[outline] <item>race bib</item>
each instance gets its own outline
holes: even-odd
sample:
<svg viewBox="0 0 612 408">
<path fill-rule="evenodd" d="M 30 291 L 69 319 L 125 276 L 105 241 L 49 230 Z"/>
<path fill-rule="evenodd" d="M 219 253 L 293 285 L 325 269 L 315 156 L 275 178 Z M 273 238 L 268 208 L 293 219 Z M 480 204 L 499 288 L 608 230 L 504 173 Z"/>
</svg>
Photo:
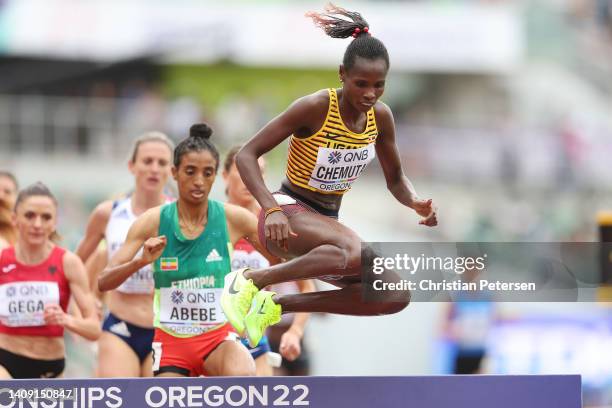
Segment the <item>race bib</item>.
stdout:
<svg viewBox="0 0 612 408">
<path fill-rule="evenodd" d="M 374 144 L 370 144 L 364 147 L 356 149 L 345 149 L 319 148 L 317 158 L 316 164 L 311 174 L 308 185 L 322 191 L 340 191 L 350 189 L 353 183 L 363 171 L 367 165 L 375 156 L 375 149 Z"/>
<path fill-rule="evenodd" d="M 119 291 L 128 294 L 151 294 L 154 290 L 154 284 L 153 269 L 151 265 L 147 265 L 133 274 L 116 289 Z"/>
<path fill-rule="evenodd" d="M 192 289 L 170 288 L 160 288 L 160 310 L 159 321 L 161 325 L 180 335 L 198 335 L 226 322 L 226 319 L 221 307 L 220 301 L 223 288 Z"/>
<path fill-rule="evenodd" d="M 269 265 L 269 262 L 262 254 L 255 250 L 250 251 L 239 249 L 235 249 L 232 255 L 231 264 L 231 270 L 234 271 L 243 268 L 258 269 L 270 266 Z"/>
<path fill-rule="evenodd" d="M 59 288 L 56 282 L 48 282 L 30 281 L 28 282 L 20 282 L 8 283 L 0 286 L 0 320 L 4 326 L 12 327 L 43 326 L 46 325 L 44 319 L 44 310 L 46 305 L 51 304 L 59 304 Z"/>
</svg>

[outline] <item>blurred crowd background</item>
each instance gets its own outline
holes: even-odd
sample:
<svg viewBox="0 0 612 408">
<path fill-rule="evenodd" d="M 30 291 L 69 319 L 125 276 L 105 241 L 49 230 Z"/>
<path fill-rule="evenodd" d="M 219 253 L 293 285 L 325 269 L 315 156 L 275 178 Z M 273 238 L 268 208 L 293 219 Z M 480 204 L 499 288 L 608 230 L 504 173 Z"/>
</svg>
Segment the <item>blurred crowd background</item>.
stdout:
<svg viewBox="0 0 612 408">
<path fill-rule="evenodd" d="M 612 208 L 612 0 L 371 0 L 338 4 L 361 12 L 371 25 L 371 31 L 388 46 L 392 65 L 383 99 L 393 109 L 403 167 L 421 196 L 433 198 L 439 208 L 440 227 L 428 230 L 418 226 L 414 214 L 397 203 L 386 190 L 379 164 L 372 165 L 344 201 L 340 218 L 368 241 L 598 241 L 596 212 Z M 96 203 L 129 189 L 133 182 L 126 165 L 130 142 L 145 130 L 161 130 L 177 141 L 185 137 L 191 124 L 204 120 L 215 129 L 213 139 L 222 152 L 246 140 L 296 98 L 326 87 L 339 87 L 337 68 L 348 41 L 328 39 L 303 16 L 306 11 L 323 9 L 323 2 L 278 0 L 211 2 L 202 1 L 4 0 L 0 2 L 0 169 L 14 171 L 22 186 L 40 180 L 48 184 L 60 200 L 60 231 L 68 248 L 76 248 L 89 213 Z M 586 403 L 596 407 L 612 403 L 612 309 L 606 304 L 481 304 L 471 309 L 445 304 L 414 304 L 399 315 L 368 319 L 333 316 L 313 316 L 306 337 L 310 352 L 310 373 L 316 375 L 415 375 L 451 373 L 462 350 L 480 373 L 583 373 Z M 287 148 L 278 148 L 269 154 L 266 178 L 270 189 L 277 188 L 283 175 Z M 71 371 L 77 376 L 88 375 L 91 363 L 87 347 L 74 345 Z M 223 188 L 218 180 L 212 197 L 224 200 Z"/>
</svg>

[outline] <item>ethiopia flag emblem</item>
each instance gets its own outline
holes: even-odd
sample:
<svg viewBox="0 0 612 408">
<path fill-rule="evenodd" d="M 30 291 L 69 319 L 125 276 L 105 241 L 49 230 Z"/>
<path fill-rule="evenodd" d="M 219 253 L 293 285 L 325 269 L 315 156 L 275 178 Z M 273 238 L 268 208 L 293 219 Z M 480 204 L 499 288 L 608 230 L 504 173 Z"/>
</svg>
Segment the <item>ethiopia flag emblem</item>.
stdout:
<svg viewBox="0 0 612 408">
<path fill-rule="evenodd" d="M 174 257 L 170 258 L 161 258 L 160 261 L 160 267 L 161 271 L 174 271 L 178 270 L 178 258 Z"/>
</svg>

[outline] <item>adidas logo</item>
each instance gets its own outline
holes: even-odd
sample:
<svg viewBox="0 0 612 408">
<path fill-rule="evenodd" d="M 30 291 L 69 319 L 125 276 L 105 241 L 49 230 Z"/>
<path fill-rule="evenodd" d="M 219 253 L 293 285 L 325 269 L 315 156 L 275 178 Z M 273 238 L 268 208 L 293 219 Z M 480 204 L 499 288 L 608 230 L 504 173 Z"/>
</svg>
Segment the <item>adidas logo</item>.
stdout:
<svg viewBox="0 0 612 408">
<path fill-rule="evenodd" d="M 115 217 L 118 218 L 129 218 L 129 215 L 127 209 L 123 208 L 120 212 L 117 213 Z"/>
<path fill-rule="evenodd" d="M 207 255 L 206 260 L 207 264 L 209 262 L 221 261 L 223 258 L 221 257 L 216 249 L 212 249 L 210 253 Z"/>
<path fill-rule="evenodd" d="M 116 323 L 109 328 L 109 331 L 122 336 L 125 337 L 131 337 L 131 334 L 128 328 L 126 323 L 123 321 Z"/>
</svg>

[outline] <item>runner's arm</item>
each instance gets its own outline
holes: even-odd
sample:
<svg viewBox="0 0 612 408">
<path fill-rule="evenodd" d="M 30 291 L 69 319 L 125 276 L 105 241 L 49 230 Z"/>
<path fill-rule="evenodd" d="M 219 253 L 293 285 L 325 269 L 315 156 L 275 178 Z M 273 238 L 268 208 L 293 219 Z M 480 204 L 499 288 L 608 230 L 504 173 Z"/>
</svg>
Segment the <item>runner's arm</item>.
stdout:
<svg viewBox="0 0 612 408">
<path fill-rule="evenodd" d="M 249 140 L 237 154 L 235 162 L 244 183 L 260 205 L 263 211 L 277 206 L 276 202 L 266 186 L 258 164 L 257 159 L 278 145 L 293 134 L 299 134 L 310 135 L 317 131 L 322 124 L 328 107 L 329 97 L 326 91 L 303 97 L 295 101 L 283 112 L 268 123 L 254 136 Z"/>
<path fill-rule="evenodd" d="M 85 263 L 85 266 L 89 280 L 90 288 L 95 296 L 99 299 L 102 297 L 98 289 L 97 281 L 99 276 L 107 265 L 108 261 L 108 253 L 106 249 L 102 247 L 98 247 L 94 253 L 88 259 Z"/>
<path fill-rule="evenodd" d="M 126 239 L 124 243 L 121 247 L 114 255 L 107 266 L 102 273 L 98 280 L 98 287 L 100 291 L 106 291 L 114 289 L 121 285 L 128 277 L 149 263 L 154 261 L 161 253 L 157 254 L 160 245 L 165 246 L 165 237 L 156 237 L 159 227 L 160 206 L 148 210 L 139 217 L 131 226 Z M 149 252 L 144 250 L 141 256 L 134 258 L 145 242 L 155 237 L 158 240 L 151 241 L 152 247 L 148 249 L 155 249 L 155 254 Z M 156 255 L 158 256 L 154 258 L 150 255 Z"/>
<path fill-rule="evenodd" d="M 71 294 L 81 315 L 74 315 L 66 314 L 63 326 L 67 329 L 91 341 L 97 340 L 101 334 L 100 322 L 96 311 L 94 298 L 89 288 L 85 268 L 80 258 L 72 252 L 66 252 L 63 259 L 64 273 L 69 282 Z"/>
<path fill-rule="evenodd" d="M 415 190 L 412 184 L 404 174 L 401 164 L 399 152 L 396 144 L 394 120 L 393 115 L 389 107 L 381 102 L 376 105 L 376 117 L 379 133 L 376 143 L 376 152 L 383 170 L 388 189 L 399 202 L 411 208 L 414 200 L 418 199 L 418 195 Z"/>
<path fill-rule="evenodd" d="M 76 254 L 80 257 L 83 262 L 86 262 L 98 246 L 98 245 L 105 235 L 105 231 L 112 211 L 113 201 L 105 201 L 96 207 L 89 218 L 84 237 L 77 247 Z"/>
<path fill-rule="evenodd" d="M 311 313 L 295 313 L 293 321 L 290 327 L 282 335 L 280 341 L 279 351 L 282 356 L 289 361 L 293 361 L 299 357 L 301 353 L 301 341 L 303 337 L 306 324 Z M 307 293 L 316 291 L 312 280 L 299 280 L 301 281 L 296 281 L 301 293 Z"/>
<path fill-rule="evenodd" d="M 423 218 L 419 223 L 424 225 L 431 226 L 437 225 L 437 208 L 433 205 L 432 200 L 423 200 L 419 198 L 411 182 L 405 175 L 402 168 L 399 152 L 396 144 L 394 119 L 391 111 L 389 107 L 380 101 L 376 106 L 376 119 L 378 126 L 379 134 L 376 144 L 376 150 L 385 178 L 388 189 L 397 200 L 404 205 L 414 210 Z"/>
</svg>

